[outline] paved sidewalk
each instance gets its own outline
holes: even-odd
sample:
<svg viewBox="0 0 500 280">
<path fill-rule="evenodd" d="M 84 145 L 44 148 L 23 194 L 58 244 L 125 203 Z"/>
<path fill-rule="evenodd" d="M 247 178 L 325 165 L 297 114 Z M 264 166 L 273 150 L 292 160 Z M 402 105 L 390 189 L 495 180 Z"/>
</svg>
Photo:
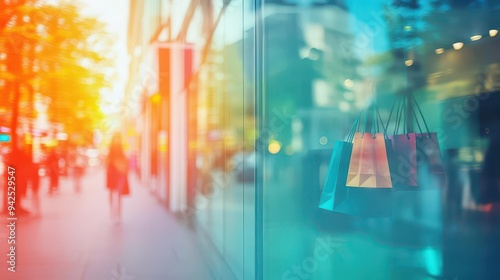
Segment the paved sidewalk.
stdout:
<svg viewBox="0 0 500 280">
<path fill-rule="evenodd" d="M 111 221 L 107 190 L 104 186 L 104 171 L 99 169 L 90 169 L 84 179 L 81 193 L 74 193 L 72 182 L 67 179 L 62 179 L 60 193 L 53 195 L 47 194 L 47 182 L 42 181 L 40 193 L 41 201 L 41 217 L 19 217 L 16 226 L 16 273 L 8 272 L 7 249 L 8 223 L 5 216 L 0 216 L 0 279 L 45 280 L 161 280 L 165 279 L 180 280 L 198 280 L 211 279 L 209 271 L 199 253 L 195 234 L 183 225 L 150 195 L 147 189 L 140 187 L 135 177 L 131 175 L 131 196 L 123 199 L 123 219 L 121 224 L 116 225 Z M 24 204 L 27 208 L 32 205 L 32 201 L 29 197 Z"/>
</svg>

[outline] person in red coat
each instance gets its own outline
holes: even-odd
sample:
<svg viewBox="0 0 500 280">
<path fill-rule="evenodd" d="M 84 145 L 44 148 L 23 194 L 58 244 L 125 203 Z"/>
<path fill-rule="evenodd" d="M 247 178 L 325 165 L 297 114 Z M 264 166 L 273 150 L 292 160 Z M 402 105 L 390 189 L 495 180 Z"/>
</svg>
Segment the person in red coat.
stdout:
<svg viewBox="0 0 500 280">
<path fill-rule="evenodd" d="M 114 222 L 119 223 L 121 219 L 121 200 L 123 195 L 127 195 L 130 193 L 129 188 L 128 175 L 129 163 L 122 146 L 122 139 L 120 133 L 115 133 L 112 138 L 107 158 L 107 187 L 110 192 L 110 197 L 111 215 Z"/>
</svg>

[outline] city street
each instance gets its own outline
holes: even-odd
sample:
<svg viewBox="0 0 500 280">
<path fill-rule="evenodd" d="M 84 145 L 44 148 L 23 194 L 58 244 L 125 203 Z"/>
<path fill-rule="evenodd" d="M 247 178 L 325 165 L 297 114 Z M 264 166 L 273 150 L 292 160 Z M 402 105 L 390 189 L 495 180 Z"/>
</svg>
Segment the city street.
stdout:
<svg viewBox="0 0 500 280">
<path fill-rule="evenodd" d="M 254 1 L 250 0 L 0 0 L 0 280 L 405 280 L 500 280 L 500 22 L 500 0 L 389 1 L 291 0 Z"/>
<path fill-rule="evenodd" d="M 155 199 L 146 188 L 141 187 L 134 176 L 130 175 L 131 195 L 123 199 L 123 216 L 121 224 L 114 224 L 111 219 L 107 191 L 104 184 L 104 170 L 97 168 L 87 170 L 80 193 L 75 192 L 70 177 L 62 178 L 59 193 L 49 195 L 47 191 L 48 181 L 44 178 L 40 189 L 41 211 L 40 217 L 18 217 L 15 231 L 16 243 L 16 262 L 15 273 L 8 271 L 9 265 L 6 261 L 8 252 L 7 236 L 9 235 L 6 216 L 2 216 L 1 221 L 6 224 L 0 227 L 0 245 L 2 257 L 2 263 L 0 271 L 0 279 L 40 280 L 105 279 L 120 280 L 124 279 L 149 280 L 172 279 L 210 279 L 210 273 L 198 251 L 194 233 L 184 226 Z M 33 198 L 29 193 L 24 205 L 28 209 L 32 209 Z"/>
</svg>

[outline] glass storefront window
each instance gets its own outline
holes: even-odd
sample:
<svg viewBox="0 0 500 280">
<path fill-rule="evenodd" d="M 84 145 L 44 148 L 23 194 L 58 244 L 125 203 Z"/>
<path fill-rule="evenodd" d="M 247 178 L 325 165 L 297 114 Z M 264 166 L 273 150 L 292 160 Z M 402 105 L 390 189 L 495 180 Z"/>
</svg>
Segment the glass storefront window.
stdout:
<svg viewBox="0 0 500 280">
<path fill-rule="evenodd" d="M 245 55 L 248 51 L 249 40 L 253 38 L 246 34 L 244 13 L 247 13 L 242 1 L 232 1 L 224 12 L 213 35 L 213 40 L 204 65 L 200 70 L 196 95 L 196 114 L 197 124 L 196 143 L 197 178 L 196 217 L 198 225 L 208 235 L 216 250 L 224 260 L 223 264 L 214 268 L 216 277 L 224 278 L 251 279 L 255 278 L 254 212 L 254 172 L 256 164 L 254 149 L 254 138 L 255 132 L 253 106 L 253 95 L 251 69 L 247 64 L 254 58 Z M 222 8 L 224 1 L 213 1 L 214 19 Z M 227 276 L 226 271 L 230 271 L 231 276 Z"/>
<path fill-rule="evenodd" d="M 130 83 L 153 84 L 145 89 L 146 101 L 142 145 L 143 181 L 156 190 L 175 177 L 183 180 L 163 187 L 157 195 L 173 211 L 188 209 L 187 216 L 196 220 L 196 225 L 222 260 L 211 267 L 214 278 L 229 279 L 493 279 L 500 271 L 496 268 L 498 203 L 500 199 L 498 163 L 500 128 L 497 110 L 500 104 L 499 0 L 383 0 L 361 1 L 333 0 L 266 0 L 154 1 L 147 1 L 131 19 L 144 25 L 142 29 L 131 26 L 133 41 L 129 46 L 136 75 Z M 173 93 L 147 79 L 149 67 L 171 66 L 169 58 L 158 58 L 158 46 L 185 44 L 193 48 L 194 78 L 179 99 L 169 99 Z M 339 177 L 341 166 L 347 178 L 340 188 L 363 199 L 351 200 L 333 212 L 321 201 L 329 179 Z M 393 151 L 415 157 L 410 164 L 392 161 Z M 409 153 L 405 148 L 426 144 L 424 137 L 439 145 Z M 356 145 L 358 158 L 353 160 L 355 141 L 372 148 L 371 153 Z M 398 146 L 395 139 L 406 134 L 408 146 Z M 405 186 L 398 185 L 396 172 L 405 173 Z M 374 134 L 371 142 L 359 139 L 365 132 Z M 385 166 L 377 165 L 379 154 L 387 157 Z M 175 208 L 168 202 L 173 192 L 176 196 Z M 160 44 L 150 44 L 150 39 L 155 33 Z M 334 158 L 344 147 L 348 156 Z M 376 131 L 384 141 L 378 141 Z"/>
<path fill-rule="evenodd" d="M 172 183 L 158 193 L 163 202 L 174 192 L 180 197 L 174 208 L 166 202 L 170 210 L 185 209 L 222 260 L 211 267 L 214 278 L 226 279 L 494 279 L 497 274 L 496 258 L 498 203 L 500 199 L 498 167 L 500 84 L 499 0 L 383 0 L 361 1 L 333 0 L 215 0 L 210 1 L 145 1 L 144 10 L 134 16 L 134 22 L 144 18 L 143 29 L 131 27 L 134 43 L 129 46 L 136 70 L 141 73 L 132 83 L 148 83 L 145 65 L 170 65 L 169 59 L 155 57 L 159 45 L 186 44 L 195 49 L 193 57 L 194 78 L 179 99 L 168 99 L 169 87 L 160 90 L 155 86 L 145 89 L 151 105 L 146 106 L 143 131 L 147 133 L 155 127 L 163 128 L 142 139 L 143 179 L 155 178 L 154 189 L 175 177 L 183 178 L 178 185 Z M 358 194 L 363 200 L 351 200 L 335 211 L 325 210 L 321 200 L 329 179 L 339 177 L 340 167 L 345 168 L 343 190 Z M 411 153 L 404 149 L 426 143 L 423 135 L 438 145 Z M 410 164 L 392 161 L 393 151 L 415 157 Z M 183 163 L 172 168 L 166 155 L 171 152 Z M 358 158 L 353 160 L 355 141 L 372 148 L 371 153 L 356 145 Z M 408 146 L 398 146 L 395 139 L 406 134 Z M 166 143 L 177 143 L 179 151 L 165 151 Z M 358 140 L 365 133 L 373 133 L 373 141 Z M 405 173 L 404 186 L 397 182 L 398 171 Z M 386 165 L 377 165 L 379 155 L 386 155 Z M 148 45 L 154 33 L 161 44 Z M 349 156 L 334 158 L 345 147 Z M 169 136 L 167 122 L 176 128 Z M 357 173 L 348 171 L 357 164 Z"/>
<path fill-rule="evenodd" d="M 498 31 L 500 24 L 496 16 L 500 8 L 499 1 L 397 1 L 377 0 L 360 3 L 353 1 L 263 1 L 258 12 L 262 17 L 261 37 L 257 37 L 257 67 L 262 63 L 256 107 L 258 127 L 257 144 L 257 194 L 262 193 L 262 207 L 257 206 L 257 223 L 262 222 L 262 244 L 257 240 L 257 253 L 263 257 L 261 278 L 266 279 L 490 279 L 497 273 L 494 263 L 495 250 L 489 247 L 496 239 L 491 219 L 496 212 L 491 202 L 497 202 L 494 170 L 498 169 L 494 144 L 498 138 L 498 119 L 495 113 L 499 81 Z M 429 129 L 437 135 L 446 176 L 445 181 L 420 181 L 425 186 L 436 185 L 438 190 L 414 190 L 394 193 L 391 215 L 376 218 L 338 213 L 321 209 L 318 206 L 335 142 L 346 137 L 359 112 L 372 96 L 376 96 L 381 119 L 387 120 L 397 95 L 413 93 Z M 412 133 L 424 129 L 423 122 L 412 121 L 411 114 L 420 112 L 414 106 L 403 123 Z M 391 133 L 395 123 L 385 123 Z"/>
</svg>

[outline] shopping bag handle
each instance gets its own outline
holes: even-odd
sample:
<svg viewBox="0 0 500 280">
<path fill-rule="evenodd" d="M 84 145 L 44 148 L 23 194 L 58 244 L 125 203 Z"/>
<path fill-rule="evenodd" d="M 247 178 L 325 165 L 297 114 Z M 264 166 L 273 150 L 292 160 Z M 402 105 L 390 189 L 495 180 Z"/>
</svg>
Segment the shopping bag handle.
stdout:
<svg viewBox="0 0 500 280">
<path fill-rule="evenodd" d="M 424 116 L 419 105 L 414 96 L 413 93 L 410 92 L 410 96 L 413 100 L 418 110 L 422 120 L 424 124 L 427 131 L 427 137 L 430 138 L 430 131 Z M 417 118 L 416 114 L 414 110 L 412 110 L 415 117 L 416 120 Z"/>
<path fill-rule="evenodd" d="M 414 105 L 418 109 L 419 115 L 423 122 L 427 131 L 427 136 L 430 137 L 430 131 L 424 116 L 419 105 L 414 96 L 412 92 L 403 93 L 398 96 L 391 109 L 387 122 L 387 128 L 393 115 L 395 107 L 396 122 L 393 133 L 394 136 L 399 132 L 402 120 L 403 122 L 403 133 L 408 135 L 410 132 L 408 131 L 407 122 L 408 120 L 405 113 L 410 109 L 420 132 L 422 134 L 424 134 L 421 127 L 419 119 L 414 109 Z"/>
<path fill-rule="evenodd" d="M 383 122 L 379 112 L 377 103 L 375 95 L 371 97 L 371 98 L 367 104 L 368 104 L 366 109 L 365 110 L 365 116 L 363 129 L 362 134 L 362 138 L 366 132 L 366 130 L 368 127 L 367 123 L 369 118 L 368 114 L 369 112 L 371 113 L 370 128 L 370 133 L 372 133 L 372 138 L 376 138 L 375 134 L 381 132 L 380 126 L 382 126 L 382 130 L 385 139 L 388 139 L 386 127 Z"/>
<path fill-rule="evenodd" d="M 352 143 L 354 139 L 354 136 L 357 131 L 359 127 L 360 118 L 363 111 L 361 110 L 358 114 L 346 138 L 346 142 L 348 142 Z"/>
<path fill-rule="evenodd" d="M 354 136 L 356 132 L 361 132 L 363 137 L 367 130 L 368 126 L 368 121 L 371 116 L 370 127 L 370 131 L 375 139 L 375 134 L 381 131 L 380 126 L 384 134 L 384 138 L 388 139 L 387 132 L 387 127 L 385 126 L 380 114 L 376 101 L 373 96 L 365 105 L 361 111 L 358 114 L 346 137 L 346 142 L 353 142 Z M 361 127 L 361 121 L 363 121 L 363 126 Z"/>
</svg>

